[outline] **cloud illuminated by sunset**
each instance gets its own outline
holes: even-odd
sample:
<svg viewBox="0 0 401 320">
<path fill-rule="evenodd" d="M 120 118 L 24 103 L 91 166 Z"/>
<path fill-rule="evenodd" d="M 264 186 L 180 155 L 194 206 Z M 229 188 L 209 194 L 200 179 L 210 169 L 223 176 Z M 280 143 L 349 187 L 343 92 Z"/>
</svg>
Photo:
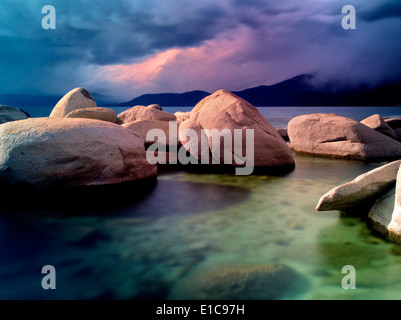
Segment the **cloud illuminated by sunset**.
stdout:
<svg viewBox="0 0 401 320">
<path fill-rule="evenodd" d="M 169 0 L 125 1 L 96 1 L 76 0 L 72 3 L 60 0 L 53 0 L 52 4 L 57 10 L 57 30 L 44 31 L 41 27 L 43 1 L 31 0 L 24 1 L 23 10 L 16 5 L 15 0 L 2 0 L 0 11 L 0 67 L 2 74 L 0 81 L 0 94 L 63 94 L 75 87 L 83 86 L 92 92 L 113 96 L 123 100 L 147 93 L 166 92 L 181 92 L 195 90 L 215 91 L 219 89 L 236 90 L 266 84 L 272 84 L 303 73 L 313 73 L 322 78 L 354 84 L 383 82 L 401 78 L 401 41 L 401 2 L 397 0 L 353 0 L 349 3 L 356 7 L 358 29 L 347 32 L 341 28 L 342 7 L 345 3 L 334 0 L 321 1 L 317 0 L 229 0 L 215 1 Z"/>
</svg>

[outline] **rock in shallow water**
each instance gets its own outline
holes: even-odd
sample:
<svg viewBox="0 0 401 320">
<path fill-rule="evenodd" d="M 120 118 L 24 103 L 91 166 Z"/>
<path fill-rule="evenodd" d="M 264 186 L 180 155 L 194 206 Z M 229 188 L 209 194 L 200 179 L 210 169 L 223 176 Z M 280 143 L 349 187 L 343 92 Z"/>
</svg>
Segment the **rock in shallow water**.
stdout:
<svg viewBox="0 0 401 320">
<path fill-rule="evenodd" d="M 220 90 L 200 101 L 191 112 L 189 118 L 181 123 L 179 130 L 181 142 L 184 146 L 188 141 L 183 133 L 188 129 L 193 130 L 197 133 L 197 141 L 191 143 L 197 150 L 197 157 L 199 159 L 202 154 L 202 148 L 201 137 L 206 134 L 201 131 L 217 129 L 218 131 L 229 130 L 231 133 L 231 140 L 227 142 L 233 145 L 234 130 L 242 130 L 242 155 L 246 155 L 246 130 L 253 130 L 254 134 L 254 166 L 262 168 L 265 167 L 285 167 L 289 170 L 293 169 L 295 164 L 292 153 L 286 143 L 273 126 L 260 114 L 256 108 L 246 101 L 235 95 L 225 90 Z M 220 164 L 225 163 L 225 149 L 227 149 L 226 142 L 220 144 L 220 150 L 213 145 L 212 137 L 208 137 L 210 154 L 209 159 L 202 159 L 211 164 L 214 158 Z M 232 166 L 239 166 L 235 152 L 230 152 Z"/>
<path fill-rule="evenodd" d="M 93 108 L 98 107 L 94 99 L 90 93 L 85 89 L 80 87 L 72 90 L 65 95 L 56 105 L 53 109 L 49 117 L 62 118 L 64 117 L 72 111 L 79 109 L 89 108 Z"/>
<path fill-rule="evenodd" d="M 82 118 L 98 120 L 114 123 L 116 123 L 116 118 L 115 111 L 109 108 L 97 107 L 95 108 L 89 108 L 73 110 L 64 117 L 67 118 Z"/>
<path fill-rule="evenodd" d="M 141 120 L 137 121 L 125 123 L 121 126 L 135 132 L 138 136 L 142 138 L 145 143 L 150 145 L 156 142 L 160 145 L 164 146 L 175 145 L 179 145 L 178 137 L 177 126 L 174 122 L 161 121 L 153 120 Z M 156 138 L 148 140 L 146 138 L 149 132 L 154 129 L 162 131 L 164 136 L 166 138 L 164 142 L 158 141 L 158 139 Z"/>
<path fill-rule="evenodd" d="M 397 139 L 397 136 L 395 132 L 384 120 L 379 114 L 377 114 L 369 117 L 361 121 L 361 123 L 377 131 L 394 139 Z"/>
<path fill-rule="evenodd" d="M 383 235 L 385 237 L 396 242 L 401 243 L 401 170 L 398 170 L 397 181 L 395 189 L 391 190 L 376 201 L 369 214 L 369 221 L 372 228 Z"/>
<path fill-rule="evenodd" d="M 0 124 L 5 123 L 12 121 L 16 121 L 26 119 L 30 116 L 26 113 L 26 112 L 18 108 L 11 107 L 2 105 L 0 105 Z"/>
<path fill-rule="evenodd" d="M 33 118 L 14 122 L 10 122 L 0 126 L 0 181 L 7 185 L 19 185 L 35 187 L 105 185 L 140 180 L 155 176 L 158 168 L 149 164 L 146 159 L 143 141 L 131 131 L 114 124 L 101 121 L 86 119 Z"/>
<path fill-rule="evenodd" d="M 391 221 L 389 225 L 388 226 L 389 235 L 390 239 L 391 239 L 400 243 L 401 243 L 401 170 L 399 170 L 398 173 L 396 186 L 395 191 L 395 199 L 394 210 L 392 213 Z"/>
<path fill-rule="evenodd" d="M 366 161 L 382 161 L 395 160 L 401 158 L 401 143 L 374 130 L 354 120 L 339 116 L 335 114 L 312 114 L 299 116 L 291 120 L 288 125 L 288 132 L 291 143 L 296 152 L 315 155 L 335 158 L 350 159 Z"/>
<path fill-rule="evenodd" d="M 136 106 L 121 113 L 117 116 L 117 123 L 122 124 L 142 120 L 146 120 L 169 121 L 176 121 L 176 117 L 171 113 L 143 106 Z"/>
<path fill-rule="evenodd" d="M 180 124 L 184 121 L 189 119 L 190 117 L 190 112 L 181 112 L 179 111 L 173 114 L 176 116 L 177 120 L 178 123 Z"/>
<path fill-rule="evenodd" d="M 377 199 L 375 203 L 372 207 L 369 213 L 368 218 L 368 222 L 371 228 L 387 238 L 389 235 L 388 227 L 391 222 L 392 214 L 394 210 L 395 198 L 395 189 L 393 188 L 383 195 Z"/>
<path fill-rule="evenodd" d="M 337 187 L 329 191 L 329 192 L 322 196 L 316 208 L 317 211 L 344 210 L 354 207 L 364 202 L 368 201 L 386 191 L 395 184 L 397 177 L 397 173 L 401 164 L 401 159 L 370 171 L 364 174 L 359 176 L 350 182 Z"/>
<path fill-rule="evenodd" d="M 194 272 L 172 289 L 169 299 L 206 300 L 270 300 L 279 299 L 286 294 L 289 290 L 298 280 L 298 275 L 291 267 L 281 264 L 270 264 L 250 266 L 223 264 L 219 264 L 213 266 L 202 268 Z"/>
</svg>

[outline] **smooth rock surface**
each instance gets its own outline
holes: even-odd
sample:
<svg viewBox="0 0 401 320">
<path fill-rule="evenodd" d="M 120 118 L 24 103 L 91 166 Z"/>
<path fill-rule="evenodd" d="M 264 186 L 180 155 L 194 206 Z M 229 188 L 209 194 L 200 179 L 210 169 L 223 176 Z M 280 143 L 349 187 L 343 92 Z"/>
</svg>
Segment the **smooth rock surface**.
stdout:
<svg viewBox="0 0 401 320">
<path fill-rule="evenodd" d="M 179 124 L 186 120 L 188 120 L 190 117 L 191 112 L 181 112 L 179 111 L 173 114 L 176 116 L 177 120 L 177 121 Z"/>
<path fill-rule="evenodd" d="M 78 109 L 73 111 L 72 111 L 65 116 L 65 118 L 84 118 L 104 121 L 114 123 L 116 123 L 116 115 L 114 110 L 109 108 L 97 107 L 93 108 Z"/>
<path fill-rule="evenodd" d="M 384 120 L 379 114 L 375 114 L 361 121 L 361 123 L 373 129 L 374 130 L 379 132 L 394 139 L 398 138 L 397 137 L 396 133 L 394 131 Z"/>
<path fill-rule="evenodd" d="M 329 191 L 329 192 L 322 196 L 316 208 L 317 211 L 344 210 L 351 208 L 361 203 L 379 195 L 395 185 L 397 174 L 401 164 L 401 160 L 396 161 L 380 167 L 359 176 L 350 182 L 337 187 Z"/>
<path fill-rule="evenodd" d="M 3 184 L 36 187 L 106 185 L 124 182 L 140 180 L 155 176 L 157 172 L 156 166 L 149 165 L 146 160 L 143 142 L 134 132 L 117 125 L 102 121 L 85 119 L 51 118 L 32 118 L 30 119 L 7 123 L 0 126 L 0 180 Z"/>
<path fill-rule="evenodd" d="M 178 133 L 177 126 L 175 122 L 160 121 L 154 120 L 139 120 L 141 121 L 136 121 L 122 124 L 122 127 L 129 129 L 135 132 L 138 136 L 142 138 L 145 144 L 152 144 L 156 142 L 160 145 L 166 145 L 164 146 L 175 145 L 179 145 L 180 143 L 178 139 Z M 152 139 L 146 139 L 148 132 L 153 129 L 157 129 L 161 130 L 164 134 L 166 140 L 164 142 L 160 141 L 156 138 Z M 172 132 L 170 136 L 170 128 Z"/>
<path fill-rule="evenodd" d="M 117 123 L 120 124 L 132 122 L 142 120 L 146 120 L 169 121 L 176 121 L 176 117 L 172 114 L 167 112 L 154 109 L 143 106 L 136 106 L 121 113 L 117 116 Z"/>
<path fill-rule="evenodd" d="M 72 111 L 77 109 L 92 108 L 98 107 L 94 99 L 90 93 L 85 89 L 80 87 L 72 90 L 65 95 L 56 105 L 53 109 L 49 117 L 51 118 L 55 117 L 56 118 L 63 118 Z"/>
<path fill-rule="evenodd" d="M 198 141 L 190 141 L 194 149 L 198 149 L 198 155 L 193 155 L 199 159 L 202 152 L 201 144 L 202 130 L 211 130 L 215 129 L 221 132 L 224 130 L 231 132 L 232 140 L 227 143 L 233 150 L 234 130 L 242 130 L 242 155 L 246 156 L 246 130 L 253 130 L 254 134 L 254 167 L 285 167 L 292 170 L 294 166 L 294 159 L 291 151 L 282 137 L 278 134 L 276 130 L 259 112 L 256 108 L 246 101 L 227 91 L 220 90 L 200 101 L 191 112 L 190 118 L 180 124 L 179 132 L 181 143 L 185 146 L 189 139 L 182 134 L 188 129 L 194 130 L 197 133 Z M 224 155 L 225 143 L 220 143 L 220 149 L 213 146 L 211 135 L 209 138 L 209 164 L 211 164 L 213 159 L 220 164 L 225 163 Z M 231 155 L 232 166 L 241 166 L 238 162 L 234 151 Z"/>
<path fill-rule="evenodd" d="M 391 222 L 392 218 L 392 214 L 394 210 L 395 198 L 395 188 L 392 188 L 386 193 L 377 199 L 375 203 L 372 207 L 368 215 L 368 223 L 370 227 L 374 230 L 378 232 L 386 238 L 390 237 L 389 236 L 389 232 L 388 227 Z"/>
<path fill-rule="evenodd" d="M 399 170 L 398 173 L 397 177 L 397 181 L 395 191 L 395 198 L 394 209 L 392 213 L 390 225 L 389 223 L 388 227 L 389 237 L 390 239 L 395 241 L 401 243 L 401 170 Z"/>
<path fill-rule="evenodd" d="M 28 114 L 24 111 L 18 108 L 11 107 L 3 105 L 0 105 L 0 124 L 4 123 L 26 119 L 30 116 Z"/>
<path fill-rule="evenodd" d="M 354 120 L 342 117 L 335 114 L 311 114 L 299 116 L 291 120 L 288 125 L 288 131 L 290 140 L 296 152 L 301 153 L 334 158 L 361 160 L 362 161 L 389 161 L 401 158 L 401 143 L 374 130 Z"/>
</svg>

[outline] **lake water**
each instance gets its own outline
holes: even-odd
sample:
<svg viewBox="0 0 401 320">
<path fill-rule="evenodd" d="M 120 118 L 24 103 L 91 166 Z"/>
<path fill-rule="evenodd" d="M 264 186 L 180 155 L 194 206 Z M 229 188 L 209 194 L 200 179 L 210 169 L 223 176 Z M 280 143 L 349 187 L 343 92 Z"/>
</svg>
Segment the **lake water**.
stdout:
<svg viewBox="0 0 401 320">
<path fill-rule="evenodd" d="M 268 119 L 271 124 L 277 128 L 285 128 L 289 120 L 299 115 L 317 113 L 333 113 L 360 121 L 374 114 L 379 113 L 383 118 L 397 116 L 401 115 L 401 107 L 293 107 L 256 107 L 264 117 Z M 29 107 L 24 109 L 33 117 L 48 117 L 52 109 L 52 108 Z M 163 110 L 172 113 L 179 111 L 187 112 L 192 110 L 192 107 L 163 107 Z M 128 107 L 112 107 L 115 111 L 118 114 L 130 108 Z"/>
<path fill-rule="evenodd" d="M 248 265 L 283 264 L 295 270 L 297 282 L 273 298 L 280 299 L 401 299 L 401 246 L 382 239 L 371 232 L 363 218 L 346 216 L 337 211 L 316 213 L 315 207 L 320 197 L 329 190 L 383 164 L 318 158 L 295 155 L 296 169 L 283 177 L 200 174 L 179 171 L 159 174 L 157 183 L 139 196 L 114 193 L 107 195 L 113 205 L 99 206 L 96 199 L 88 199 L 88 203 L 76 202 L 67 196 L 58 206 L 49 208 L 45 202 L 30 208 L 29 204 L 9 209 L 0 208 L 0 299 L 185 299 L 191 285 L 192 294 L 206 294 L 194 275 L 213 276 L 211 271 L 223 265 L 238 266 Z M 401 116 L 400 108 L 280 108 L 258 108 L 276 127 L 285 127 L 287 120 L 299 114 L 319 112 L 333 112 L 360 120 L 377 112 L 385 116 Z M 44 265 L 53 265 L 57 272 L 57 289 L 44 291 L 41 286 L 42 277 L 41 270 Z M 356 290 L 343 290 L 341 283 L 343 278 L 342 267 L 352 265 L 356 270 Z M 29 108 L 30 115 L 43 116 L 50 114 L 37 114 Z M 263 298 L 264 292 L 257 293 Z M 24 194 L 19 201 L 24 202 Z"/>
</svg>

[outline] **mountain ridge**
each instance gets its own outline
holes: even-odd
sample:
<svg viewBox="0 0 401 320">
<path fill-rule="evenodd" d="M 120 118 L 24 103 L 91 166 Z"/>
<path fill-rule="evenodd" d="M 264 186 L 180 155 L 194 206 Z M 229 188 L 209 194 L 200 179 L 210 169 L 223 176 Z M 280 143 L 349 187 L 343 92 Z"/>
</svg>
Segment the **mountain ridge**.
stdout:
<svg viewBox="0 0 401 320">
<path fill-rule="evenodd" d="M 302 74 L 272 85 L 263 85 L 238 91 L 231 92 L 256 106 L 394 106 L 401 105 L 401 83 L 383 85 L 371 88 L 364 84 L 354 87 L 349 87 L 326 83 L 319 83 L 312 74 Z M 193 106 L 210 93 L 203 91 L 198 90 L 182 93 L 168 93 L 146 94 L 133 99 L 128 102 L 113 104 L 119 106 L 125 106 L 146 105 L 156 103 L 162 106 Z"/>
<path fill-rule="evenodd" d="M 353 87 L 349 87 L 333 83 L 325 83 L 317 80 L 313 75 L 307 74 L 302 74 L 272 85 L 262 85 L 238 91 L 232 91 L 233 93 L 256 106 L 397 106 L 401 105 L 401 81 L 390 84 L 385 84 L 373 87 L 363 84 Z M 131 107 L 137 105 L 143 105 L 158 104 L 162 106 L 184 106 L 193 107 L 202 99 L 210 94 L 208 91 L 197 90 L 180 93 L 167 93 L 145 94 L 135 98 L 127 102 L 113 102 L 110 98 L 98 93 L 92 94 L 99 106 L 112 106 Z M 61 98 L 61 96 L 27 95 L 0 95 L 0 105 L 7 105 L 22 108 L 26 106 L 33 107 L 53 107 Z"/>
</svg>

